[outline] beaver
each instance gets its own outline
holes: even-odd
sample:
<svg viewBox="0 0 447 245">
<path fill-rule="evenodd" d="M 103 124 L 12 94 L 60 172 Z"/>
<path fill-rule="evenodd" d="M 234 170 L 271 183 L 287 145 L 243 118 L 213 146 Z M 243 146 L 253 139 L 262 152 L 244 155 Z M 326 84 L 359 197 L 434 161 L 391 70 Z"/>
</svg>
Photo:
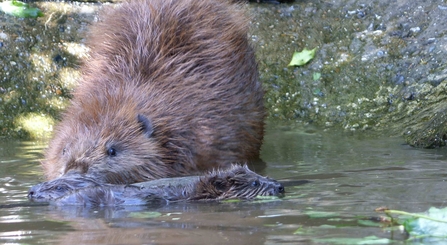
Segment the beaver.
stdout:
<svg viewBox="0 0 447 245">
<path fill-rule="evenodd" d="M 248 2 L 265 3 L 270 3 L 274 4 L 285 3 L 293 2 L 295 0 L 232 0 L 230 1 L 235 3 L 244 2 Z"/>
<path fill-rule="evenodd" d="M 281 3 L 289 3 L 295 1 L 293 0 L 232 0 L 235 2 L 249 2 L 266 3 L 278 4 Z"/>
<path fill-rule="evenodd" d="M 231 3 L 227 0 L 131 0 L 103 13 L 98 23 L 94 24 L 88 38 L 87 45 L 90 49 L 90 56 L 81 68 L 82 76 L 71 101 L 57 126 L 45 154 L 42 164 L 48 180 L 60 177 L 72 170 L 85 174 L 94 173 L 101 183 L 126 184 L 157 179 L 198 174 L 213 168 L 224 168 L 235 162 L 256 162 L 259 158 L 259 153 L 263 137 L 265 111 L 263 103 L 263 89 L 260 83 L 254 51 L 247 37 L 248 22 L 240 5 Z"/>
<path fill-rule="evenodd" d="M 275 180 L 261 176 L 248 169 L 246 165 L 242 166 L 238 165 L 233 165 L 225 170 L 219 170 L 210 172 L 202 176 L 194 176 L 155 180 L 128 185 L 117 185 L 98 183 L 94 177 L 76 173 L 69 174 L 57 179 L 39 184 L 31 188 L 28 195 L 30 200 L 38 202 L 51 202 L 57 205 L 113 206 L 122 205 L 142 205 L 155 202 L 196 201 L 202 201 L 230 199 L 236 198 L 243 199 L 252 199 L 258 196 L 276 196 L 284 194 L 284 186 Z"/>
</svg>

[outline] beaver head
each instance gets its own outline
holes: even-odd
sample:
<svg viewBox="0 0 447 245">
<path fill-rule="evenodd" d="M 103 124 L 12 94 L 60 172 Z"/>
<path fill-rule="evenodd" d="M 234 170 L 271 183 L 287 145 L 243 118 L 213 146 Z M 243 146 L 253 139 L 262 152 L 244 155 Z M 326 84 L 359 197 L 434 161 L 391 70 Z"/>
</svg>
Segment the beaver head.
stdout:
<svg viewBox="0 0 447 245">
<path fill-rule="evenodd" d="M 285 193 L 284 186 L 276 180 L 266 177 L 261 176 L 250 170 L 246 165 L 242 166 L 238 165 L 232 165 L 230 169 L 214 171 L 200 178 L 199 182 L 196 185 L 194 192 L 190 199 L 197 200 L 218 200 L 235 198 L 250 199 L 260 196 L 278 196 Z"/>
<path fill-rule="evenodd" d="M 28 198 L 34 201 L 47 201 L 54 200 L 68 194 L 81 189 L 91 187 L 100 186 L 100 184 L 94 179 L 74 172 L 70 172 L 62 178 L 58 178 L 54 180 L 46 182 L 40 183 L 30 188 L 28 194 Z"/>
<path fill-rule="evenodd" d="M 90 94 L 77 99 L 67 110 L 66 115 L 56 130 L 55 136 L 45 154 L 45 159 L 42 164 L 46 171 L 48 179 L 55 179 L 73 170 L 85 174 L 95 174 L 100 182 L 118 184 L 138 182 L 165 177 L 171 172 L 166 164 L 162 164 L 161 155 L 166 156 L 161 145 L 163 141 L 155 135 L 153 124 L 148 117 L 140 113 L 138 106 L 138 98 L 132 98 L 131 93 L 122 91 L 126 88 L 119 89 L 113 88 L 103 88 L 102 94 L 108 96 L 95 96 L 95 89 Z"/>
</svg>

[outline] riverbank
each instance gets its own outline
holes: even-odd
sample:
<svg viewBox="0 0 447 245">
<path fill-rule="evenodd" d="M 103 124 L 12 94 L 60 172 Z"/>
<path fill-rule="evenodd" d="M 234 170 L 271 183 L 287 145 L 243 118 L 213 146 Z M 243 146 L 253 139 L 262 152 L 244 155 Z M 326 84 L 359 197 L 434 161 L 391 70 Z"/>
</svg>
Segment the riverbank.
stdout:
<svg viewBox="0 0 447 245">
<path fill-rule="evenodd" d="M 424 147 L 445 146 L 446 85 L 447 30 L 443 25 L 447 20 L 447 5 L 442 1 L 416 1 L 392 2 L 381 0 L 370 2 L 344 0 L 328 2 L 296 1 L 291 4 L 263 4 L 249 3 L 248 10 L 252 19 L 250 36 L 256 49 L 261 75 L 266 91 L 266 105 L 271 120 L 292 120 L 325 128 L 342 129 L 348 131 L 370 131 L 393 135 L 403 135 L 409 144 Z M 84 3 L 36 2 L 31 4 L 42 10 L 46 16 L 36 19 L 23 19 L 0 14 L 3 27 L 0 33 L 0 109 L 3 113 L 0 117 L 0 136 L 5 137 L 40 138 L 51 134 L 52 126 L 66 105 L 78 77 L 77 69 L 87 51 L 83 43 L 90 24 L 97 20 L 97 14 L 103 5 L 99 3 Z M 303 67 L 287 67 L 294 51 L 317 48 L 316 57 Z"/>
</svg>

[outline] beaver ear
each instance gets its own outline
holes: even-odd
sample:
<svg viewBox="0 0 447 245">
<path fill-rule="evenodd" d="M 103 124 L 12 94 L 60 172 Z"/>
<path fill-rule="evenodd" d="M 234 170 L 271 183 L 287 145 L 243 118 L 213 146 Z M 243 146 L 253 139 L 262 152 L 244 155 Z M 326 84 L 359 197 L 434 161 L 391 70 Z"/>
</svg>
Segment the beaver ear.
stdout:
<svg viewBox="0 0 447 245">
<path fill-rule="evenodd" d="M 153 126 L 150 120 L 145 116 L 141 114 L 138 114 L 137 118 L 139 123 L 140 123 L 143 131 L 146 135 L 147 137 L 151 137 L 153 133 Z"/>
</svg>

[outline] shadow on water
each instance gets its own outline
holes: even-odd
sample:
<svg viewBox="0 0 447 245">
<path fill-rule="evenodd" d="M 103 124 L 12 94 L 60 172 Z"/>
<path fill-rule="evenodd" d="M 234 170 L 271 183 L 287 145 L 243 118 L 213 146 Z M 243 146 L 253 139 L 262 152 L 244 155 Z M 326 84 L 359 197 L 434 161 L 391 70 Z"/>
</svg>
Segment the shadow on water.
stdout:
<svg viewBox="0 0 447 245">
<path fill-rule="evenodd" d="M 379 215 L 373 210 L 382 206 L 412 212 L 422 212 L 431 207 L 443 207 L 447 205 L 443 194 L 447 188 L 445 169 L 447 153 L 444 149 L 429 150 L 412 148 L 403 144 L 401 138 L 375 137 L 368 135 L 324 131 L 307 126 L 269 124 L 261 156 L 267 165 L 263 173 L 286 184 L 286 196 L 278 200 L 262 200 L 237 202 L 175 203 L 164 205 L 89 208 L 74 206 L 40 206 L 28 205 L 26 195 L 29 187 L 43 180 L 39 163 L 44 144 L 32 142 L 0 142 L 0 198 L 2 207 L 0 211 L 0 242 L 6 243 L 117 244 L 161 243 L 166 244 L 278 244 L 286 243 L 301 244 L 318 243 L 319 239 L 348 238 L 361 238 L 374 235 L 380 238 L 391 239 L 390 243 L 401 243 L 406 235 L 400 231 L 386 231 L 377 224 L 365 226 L 364 221 L 376 220 Z"/>
</svg>

